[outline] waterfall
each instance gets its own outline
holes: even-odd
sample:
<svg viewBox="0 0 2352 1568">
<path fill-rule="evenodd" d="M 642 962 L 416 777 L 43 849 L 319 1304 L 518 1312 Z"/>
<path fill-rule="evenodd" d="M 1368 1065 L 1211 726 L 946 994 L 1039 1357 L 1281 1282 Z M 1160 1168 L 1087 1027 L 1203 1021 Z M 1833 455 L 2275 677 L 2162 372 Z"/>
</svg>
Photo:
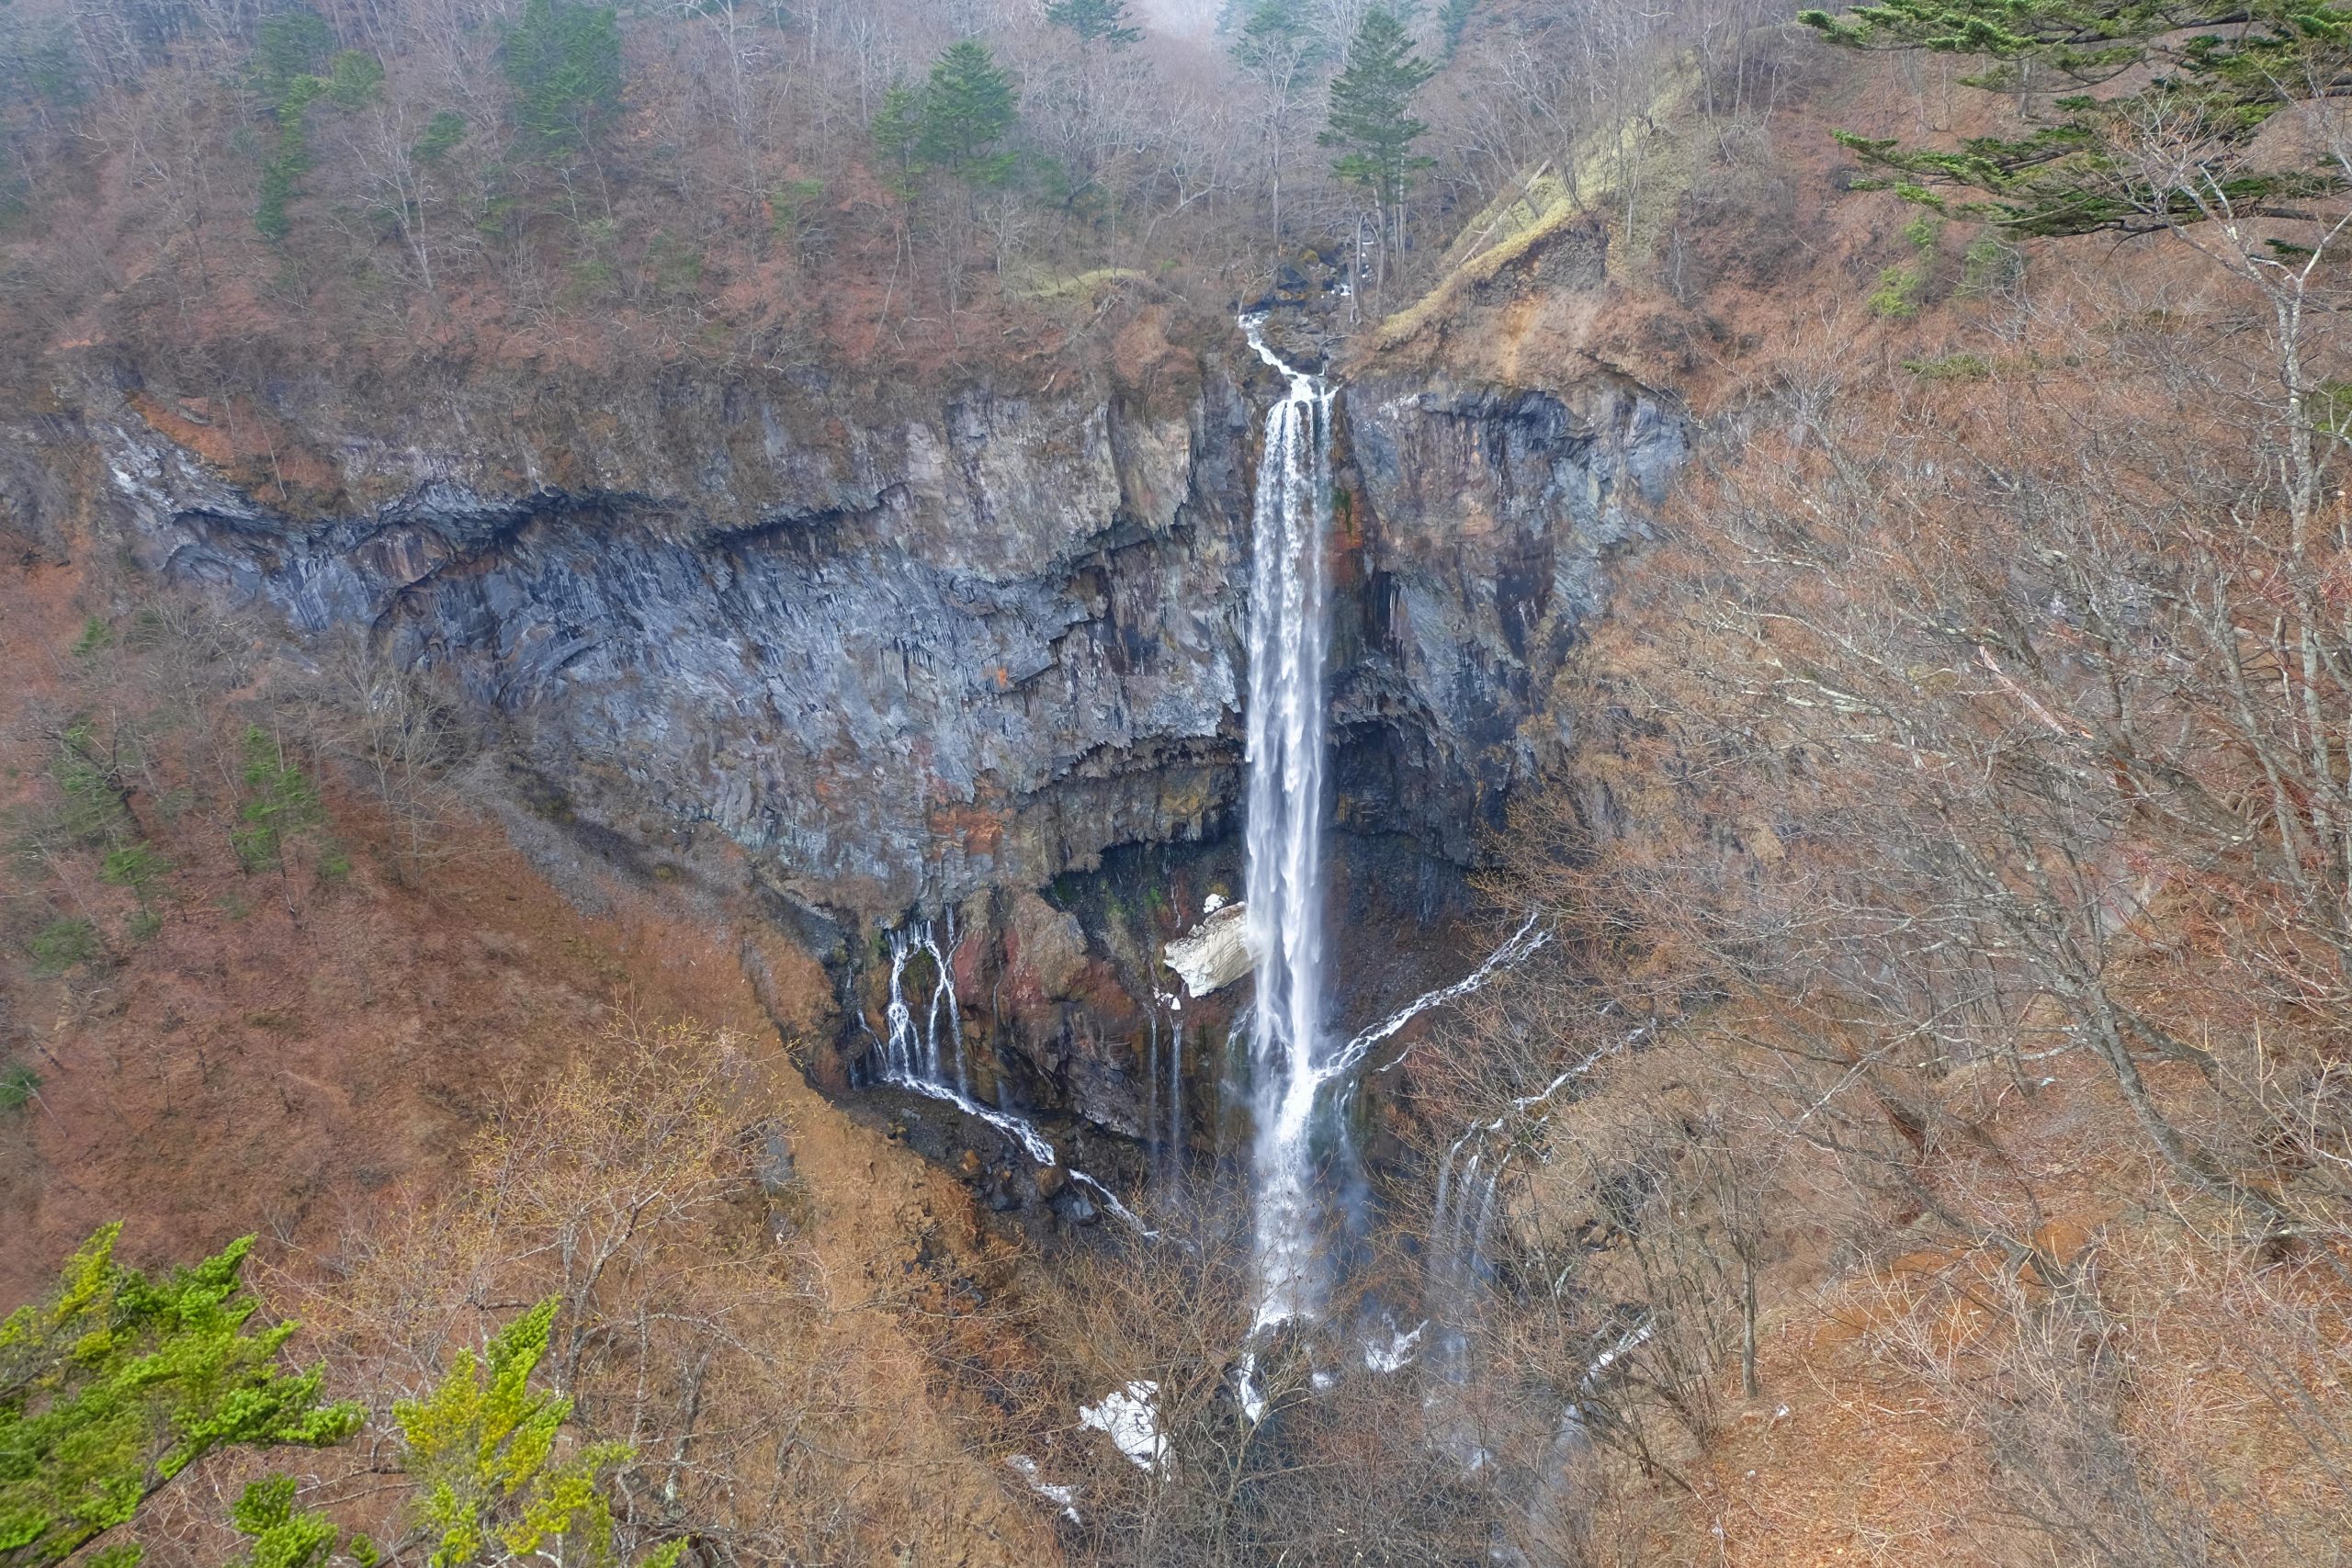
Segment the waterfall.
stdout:
<svg viewBox="0 0 2352 1568">
<path fill-rule="evenodd" d="M 1182 1012 L 1174 1012 L 1168 1072 L 1167 1168 L 1170 1180 L 1182 1181 L 1185 1170 L 1183 1079 L 1184 1020 Z"/>
<path fill-rule="evenodd" d="M 1170 1187 L 1183 1180 L 1185 1162 L 1183 1056 L 1185 1022 L 1181 996 L 1153 988 L 1150 1013 L 1149 1055 L 1147 1061 L 1146 1138 L 1154 1184 Z M 1160 1021 L 1161 1009 L 1167 1009 L 1169 1023 L 1163 1079 Z"/>
<path fill-rule="evenodd" d="M 1287 394 L 1269 412 L 1254 505 L 1248 713 L 1247 920 L 1257 964 L 1257 996 L 1250 1049 L 1256 1194 L 1254 1234 L 1262 1325 L 1313 1312 L 1318 1292 L 1317 1222 L 1311 1149 L 1323 1005 L 1323 886 L 1320 834 L 1326 737 L 1324 544 L 1330 514 L 1330 390 L 1318 377 L 1291 369 L 1265 343 L 1261 317 L 1242 319 L 1250 346 L 1288 381 Z"/>
<path fill-rule="evenodd" d="M 1049 1168 L 1062 1165 L 1054 1145 L 1023 1118 L 972 1100 L 950 958 L 959 943 L 950 916 L 947 946 L 943 952 L 931 921 L 922 920 L 889 933 L 890 968 L 886 1019 L 888 1037 L 876 1042 L 880 1080 L 948 1105 L 1012 1138 L 1037 1166 Z M 927 1002 L 924 1023 L 919 1026 L 905 992 L 908 960 L 918 951 L 928 954 L 935 966 L 933 989 Z M 1062 1166 L 1072 1181 L 1091 1192 L 1114 1217 L 1146 1237 L 1158 1235 L 1102 1183 L 1075 1167 Z M 945 1052 L 938 1024 L 944 1010 L 949 1024 Z M 950 1051 L 956 1082 L 947 1082 Z"/>
</svg>

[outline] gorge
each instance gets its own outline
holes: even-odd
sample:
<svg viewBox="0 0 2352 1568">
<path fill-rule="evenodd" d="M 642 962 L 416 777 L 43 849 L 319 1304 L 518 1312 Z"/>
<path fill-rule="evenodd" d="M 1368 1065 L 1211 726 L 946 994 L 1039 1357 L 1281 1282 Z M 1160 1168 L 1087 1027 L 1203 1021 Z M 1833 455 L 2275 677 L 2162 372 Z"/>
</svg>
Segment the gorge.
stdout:
<svg viewBox="0 0 2352 1568">
<path fill-rule="evenodd" d="M 148 570 L 278 614 L 300 636 L 364 635 L 400 660 L 442 673 L 506 722 L 579 848 L 650 866 L 688 856 L 704 832 L 743 846 L 785 929 L 828 957 L 843 1001 L 822 1078 L 841 1085 L 885 1021 L 888 947 L 866 950 L 873 925 L 957 912 L 968 1083 L 992 1100 L 1001 1072 L 1034 1108 L 1074 1111 L 1136 1136 L 1150 1119 L 1156 949 L 1212 889 L 1242 892 L 1244 795 L 1273 784 L 1250 771 L 1251 735 L 1316 652 L 1252 620 L 1254 598 L 1322 591 L 1274 570 L 1251 533 L 1264 494 L 1346 499 L 1330 544 L 1330 773 L 1343 856 L 1334 897 L 1419 918 L 1462 908 L 1458 880 L 1514 787 L 1565 739 L 1546 689 L 1679 462 L 1686 440 L 1670 399 L 1600 370 L 1553 391 L 1368 378 L 1335 405 L 1281 376 L 1273 408 L 1319 411 L 1253 444 L 1247 354 L 1181 365 L 1187 399 L 1114 392 L 1091 403 L 1001 393 L 863 419 L 848 442 L 806 443 L 813 409 L 784 386 L 687 399 L 616 390 L 600 477 L 558 489 L 499 479 L 545 465 L 527 427 L 492 446 L 412 420 L 397 442 L 326 423 L 348 493 L 388 498 L 365 512 L 303 520 L 256 502 L 171 437 L 173 400 L 92 363 L 76 415 L 9 434 L 10 485 L 37 536 L 85 505 L 115 514 Z M 1037 892 L 1111 879 L 1140 851 L 1178 878 L 1155 931 L 1095 902 L 1085 931 Z M 1380 988 L 1343 987 L 1337 1027 L 1369 1019 L 1477 959 L 1470 950 L 1404 966 Z M 77 495 L 53 479 L 83 443 L 104 455 L 104 485 Z M 1164 1097 L 1194 1106 L 1195 1150 L 1215 1148 L 1213 1082 Z M 982 1005 L 1005 971 L 1027 975 L 1007 1012 Z M 1314 875 L 1305 818 L 1279 841 Z M 1316 432 L 1334 444 L 1330 480 L 1314 478 Z M 1295 694 L 1283 723 L 1304 724 L 1312 695 Z M 1186 1021 L 1197 1045 L 1217 1004 Z M 295 383 L 284 412 L 310 421 Z M 1311 1009 L 1311 982 L 1282 1005 Z"/>
</svg>

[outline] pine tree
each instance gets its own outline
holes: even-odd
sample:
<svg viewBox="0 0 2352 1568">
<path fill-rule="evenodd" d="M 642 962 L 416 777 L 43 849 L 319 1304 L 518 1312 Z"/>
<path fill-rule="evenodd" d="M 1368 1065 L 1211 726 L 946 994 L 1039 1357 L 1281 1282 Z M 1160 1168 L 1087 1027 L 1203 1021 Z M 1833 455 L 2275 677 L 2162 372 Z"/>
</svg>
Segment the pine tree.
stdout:
<svg viewBox="0 0 2352 1568">
<path fill-rule="evenodd" d="M 1301 67 L 1323 59 L 1327 49 L 1321 37 L 1301 13 L 1295 0 L 1258 0 L 1242 13 L 1231 50 L 1237 63 L 1254 76 L 1280 75 L 1285 78 Z"/>
<path fill-rule="evenodd" d="M 290 231 L 288 206 L 298 191 L 298 182 L 314 163 L 307 136 L 309 110 L 322 99 L 345 109 L 360 107 L 377 94 L 385 75 L 379 60 L 359 50 L 333 52 L 334 34 L 315 13 L 301 8 L 267 20 L 257 30 L 254 55 L 248 64 L 246 79 L 277 128 L 277 141 L 264 166 L 254 217 L 256 230 L 272 242 L 283 241 Z M 328 68 L 323 75 L 314 71 L 322 62 Z"/>
<path fill-rule="evenodd" d="M 1122 49 L 1141 41 L 1142 31 L 1132 24 L 1124 0 L 1054 0 L 1046 6 L 1046 17 L 1049 24 L 1075 32 L 1083 45 L 1090 47 L 1101 40 L 1114 49 Z"/>
<path fill-rule="evenodd" d="M 582 152 L 619 107 L 623 84 L 620 40 L 616 11 L 611 7 L 528 0 L 519 21 L 505 32 L 501 47 L 501 66 L 513 94 L 512 115 L 526 156 L 542 162 L 563 163 Z"/>
<path fill-rule="evenodd" d="M 61 1562 L 131 1517 L 145 1498 L 209 1452 L 231 1446 L 330 1445 L 351 1436 L 363 1419 L 357 1405 L 322 1400 L 322 1370 L 288 1372 L 279 1354 L 295 1324 L 252 1325 L 258 1303 L 243 1292 L 239 1272 L 254 1238 L 244 1237 L 198 1265 L 157 1280 L 113 1260 L 118 1224 L 99 1230 L 71 1259 L 51 1296 L 0 1323 L 0 1566 L 24 1568 Z M 137 1545 L 103 1547 L 85 1562 L 123 1568 L 138 1560 Z"/>
<path fill-rule="evenodd" d="M 2346 185 L 2341 169 L 2324 154 L 2299 164 L 2254 163 L 2248 146 L 2266 123 L 2290 105 L 2337 94 L 2352 73 L 2352 0 L 1881 0 L 1839 15 L 1808 9 L 1798 18 L 1840 46 L 1871 51 L 1921 51 L 1976 57 L 1988 64 L 1967 84 L 2027 98 L 2055 92 L 2054 119 L 2021 138 L 1973 137 L 1955 152 L 1927 151 L 1841 132 L 1839 141 L 1889 175 L 1883 183 L 1928 207 L 1989 220 L 2015 234 L 2062 235 L 2104 231 L 2143 232 L 2219 217 L 2292 216 L 2308 198 Z M 2167 154 L 2158 161 L 2133 155 L 2150 127 L 2161 127 Z M 1955 205 L 1934 194 L 1937 187 L 1979 193 Z"/>
<path fill-rule="evenodd" d="M 902 84 L 893 84 L 887 91 L 869 125 L 869 134 L 879 155 L 896 170 L 895 183 L 902 195 L 910 191 L 919 160 L 919 149 L 922 130 L 922 103 L 920 92 Z"/>
<path fill-rule="evenodd" d="M 1344 70 L 1330 85 L 1329 128 L 1317 138 L 1320 145 L 1346 150 L 1332 166 L 1340 179 L 1367 188 L 1383 220 L 1384 244 L 1392 231 L 1401 244 L 1403 206 L 1412 174 L 1431 165 L 1432 160 L 1412 154 L 1411 146 L 1429 128 L 1409 113 L 1413 97 L 1437 69 L 1419 57 L 1402 21 L 1392 9 L 1376 7 L 1367 12 L 1350 48 Z"/>
<path fill-rule="evenodd" d="M 923 161 L 975 186 L 999 185 L 1010 177 L 1014 161 L 1012 152 L 993 150 L 1014 125 L 1018 95 L 1008 74 L 997 65 L 986 45 L 967 39 L 951 45 L 933 65 L 922 95 L 915 152 Z"/>
</svg>

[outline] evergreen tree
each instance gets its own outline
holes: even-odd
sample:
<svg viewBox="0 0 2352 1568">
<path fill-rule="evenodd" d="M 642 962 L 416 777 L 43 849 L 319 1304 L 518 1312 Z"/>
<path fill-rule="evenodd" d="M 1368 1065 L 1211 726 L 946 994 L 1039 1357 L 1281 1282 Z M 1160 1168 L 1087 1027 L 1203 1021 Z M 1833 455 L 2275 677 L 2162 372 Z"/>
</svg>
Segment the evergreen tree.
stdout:
<svg viewBox="0 0 2352 1568">
<path fill-rule="evenodd" d="M 897 170 L 896 183 L 903 195 L 911 189 L 913 176 L 920 161 L 920 145 L 922 133 L 922 99 L 920 92 L 902 84 L 893 84 L 887 91 L 869 125 L 869 134 L 880 157 Z"/>
<path fill-rule="evenodd" d="M 1443 58 L 1450 61 L 1459 50 L 1478 0 L 1444 0 L 1438 15 L 1438 23 L 1444 42 Z"/>
<path fill-rule="evenodd" d="M 361 51 L 333 51 L 334 37 L 324 21 L 310 10 L 295 10 L 266 20 L 256 32 L 254 52 L 247 66 L 247 79 L 277 128 L 277 141 L 264 166 L 254 217 L 257 231 L 273 242 L 283 240 L 291 227 L 288 209 L 301 177 L 314 164 L 307 134 L 310 109 L 322 99 L 345 109 L 358 108 L 377 94 L 385 75 L 379 60 Z"/>
<path fill-rule="evenodd" d="M 2352 0 L 1879 0 L 1842 15 L 1807 9 L 1798 18 L 1842 47 L 1878 51 L 1917 50 L 1976 57 L 1988 64 L 1967 84 L 2021 96 L 2057 91 L 2054 120 L 2019 138 L 1971 138 L 1956 152 L 1923 151 L 1841 132 L 1838 139 L 1866 162 L 1889 171 L 1885 183 L 1922 204 L 1987 219 L 2016 234 L 2063 235 L 2102 231 L 2145 231 L 2216 217 L 2291 216 L 2308 197 L 2345 186 L 2342 170 L 2324 155 L 2256 166 L 2247 149 L 2266 122 L 2292 104 L 2337 94 L 2352 71 Z M 2150 127 L 2160 127 L 2168 150 L 2163 161 L 2133 155 Z M 1975 191 L 1977 197 L 1951 207 L 1933 187 Z"/>
<path fill-rule="evenodd" d="M 1300 67 L 1321 60 L 1327 51 L 1323 39 L 1302 14 L 1295 0 L 1258 0 L 1242 10 L 1231 50 L 1238 64 L 1256 77 L 1278 75 L 1286 79 Z"/>
<path fill-rule="evenodd" d="M 513 94 L 512 113 L 526 157 L 548 163 L 563 163 L 583 152 L 619 107 L 623 84 L 620 40 L 616 12 L 612 7 L 527 0 L 519 22 L 506 31 L 501 46 L 501 66 Z"/>
<path fill-rule="evenodd" d="M 1123 49 L 1141 40 L 1142 31 L 1131 24 L 1125 0 L 1051 0 L 1045 12 L 1048 23 L 1075 32 L 1084 46 L 1091 47 L 1098 41 L 1106 42 L 1114 49 Z"/>
<path fill-rule="evenodd" d="M 19 1309 L 0 1325 L 0 1568 L 27 1568 L 61 1562 L 131 1517 L 145 1498 L 207 1454 L 229 1446 L 329 1445 L 351 1436 L 363 1419 L 358 1406 L 321 1399 L 322 1370 L 289 1373 L 279 1352 L 296 1325 L 253 1325 L 257 1303 L 243 1292 L 239 1273 L 254 1239 L 245 1237 L 194 1268 L 154 1280 L 113 1260 L 119 1224 L 102 1228 L 73 1257 L 46 1301 Z M 124 1568 L 139 1559 L 136 1544 L 103 1547 L 85 1563 Z"/>
<path fill-rule="evenodd" d="M 1319 145 L 1345 150 L 1332 167 L 1341 179 L 1366 188 L 1383 217 L 1384 235 L 1394 228 L 1401 243 L 1401 211 L 1412 174 L 1431 164 L 1432 160 L 1412 154 L 1411 146 L 1429 128 L 1410 114 L 1412 98 L 1437 69 L 1419 57 L 1403 23 L 1392 9 L 1377 6 L 1367 12 L 1350 48 L 1344 70 L 1330 85 L 1329 128 L 1317 136 Z"/>
<path fill-rule="evenodd" d="M 1015 162 L 1012 152 L 993 150 L 1014 125 L 1018 95 L 1008 74 L 997 65 L 986 45 L 967 39 L 951 45 L 933 65 L 922 95 L 915 150 L 921 160 L 975 186 L 998 185 L 1009 178 Z"/>
</svg>

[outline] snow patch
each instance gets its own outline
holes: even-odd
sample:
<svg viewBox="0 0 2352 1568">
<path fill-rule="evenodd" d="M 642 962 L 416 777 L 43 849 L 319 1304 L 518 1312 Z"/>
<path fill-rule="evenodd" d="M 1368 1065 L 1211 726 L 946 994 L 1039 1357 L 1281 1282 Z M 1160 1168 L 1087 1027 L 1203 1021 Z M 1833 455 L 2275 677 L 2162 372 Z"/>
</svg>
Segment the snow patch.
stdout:
<svg viewBox="0 0 2352 1568">
<path fill-rule="evenodd" d="M 1104 1395 L 1097 1404 L 1080 1406 L 1079 1415 L 1080 1425 L 1104 1432 L 1132 1462 L 1148 1471 L 1157 1471 L 1166 1456 L 1167 1442 L 1159 1427 L 1155 1402 L 1158 1383 L 1148 1380 L 1137 1380 Z"/>
</svg>

